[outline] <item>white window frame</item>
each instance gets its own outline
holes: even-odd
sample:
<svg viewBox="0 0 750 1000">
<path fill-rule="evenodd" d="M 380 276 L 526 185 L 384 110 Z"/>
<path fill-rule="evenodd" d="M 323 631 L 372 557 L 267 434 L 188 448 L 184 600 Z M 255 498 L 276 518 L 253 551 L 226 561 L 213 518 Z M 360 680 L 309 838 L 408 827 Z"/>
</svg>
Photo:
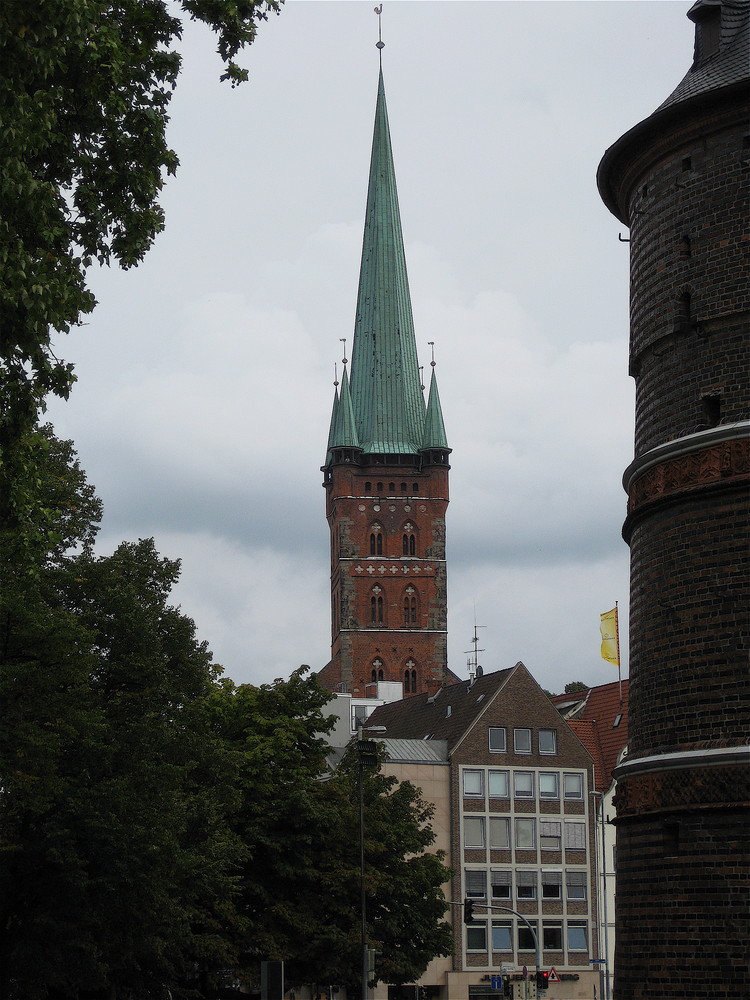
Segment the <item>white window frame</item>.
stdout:
<svg viewBox="0 0 750 1000">
<path fill-rule="evenodd" d="M 540 849 L 544 851 L 552 851 L 561 852 L 562 836 L 561 823 L 558 821 L 541 818 L 539 824 L 539 835 Z M 544 843 L 545 839 L 556 839 L 556 846 L 552 846 Z"/>
<path fill-rule="evenodd" d="M 541 873 L 541 901 L 558 900 L 563 900 L 563 874 L 561 870 L 545 870 L 543 869 Z M 549 891 L 545 891 L 545 887 L 554 886 L 557 890 L 556 894 L 550 894 Z"/>
<path fill-rule="evenodd" d="M 589 934 L 588 923 L 584 921 L 568 921 L 566 934 L 567 940 L 568 951 L 587 952 L 589 947 L 588 942 Z M 585 944 L 583 946 L 571 943 L 571 931 L 583 931 Z"/>
<path fill-rule="evenodd" d="M 539 795 L 540 799 L 555 800 L 559 800 L 559 772 L 554 772 L 540 771 L 538 776 L 539 786 Z M 544 790 L 543 783 L 551 779 L 554 786 L 553 790 L 550 792 Z"/>
<path fill-rule="evenodd" d="M 537 871 L 521 870 L 516 870 L 516 900 L 536 900 L 538 893 L 538 885 L 539 881 Z M 522 888 L 531 891 L 522 893 Z"/>
<path fill-rule="evenodd" d="M 484 921 L 477 921 L 466 926 L 466 952 L 487 952 L 487 923 Z M 480 938 L 480 943 L 472 943 L 471 938 Z"/>
<path fill-rule="evenodd" d="M 583 774 L 579 772 L 564 772 L 563 777 L 564 798 L 567 800 L 583 800 L 584 778 Z M 574 781 L 578 787 L 572 790 L 568 786 Z"/>
<path fill-rule="evenodd" d="M 562 951 L 564 939 L 562 921 L 556 922 L 543 922 L 542 929 L 542 937 L 541 946 L 543 951 Z M 546 934 L 550 931 L 557 931 L 559 934 L 559 946 L 550 945 L 546 940 Z"/>
<path fill-rule="evenodd" d="M 534 771 L 513 771 L 513 786 L 514 798 L 530 799 L 534 799 L 535 793 Z M 529 790 L 519 789 L 519 779 L 528 779 Z"/>
<path fill-rule="evenodd" d="M 507 731 L 506 727 L 489 727 L 488 734 L 488 746 L 491 753 L 502 753 L 507 752 Z M 501 736 L 497 735 L 495 741 L 502 744 L 502 746 L 493 746 L 493 734 L 502 734 Z"/>
<path fill-rule="evenodd" d="M 532 817 L 516 817 L 514 829 L 514 841 L 516 849 L 525 850 L 536 850 L 536 820 Z M 531 833 L 531 844 L 528 846 L 519 844 L 519 832 L 520 824 L 529 824 Z"/>
<path fill-rule="evenodd" d="M 557 731 L 554 729 L 540 729 L 538 732 L 538 737 L 539 753 L 542 755 L 557 755 Z M 552 749 L 542 749 L 542 734 L 546 734 L 551 735 L 551 739 Z"/>
<path fill-rule="evenodd" d="M 468 768 L 463 770 L 463 793 L 464 797 L 479 798 L 484 798 L 484 771 L 480 769 L 470 769 Z M 468 790 L 467 785 L 475 781 L 479 790 Z"/>
<path fill-rule="evenodd" d="M 566 870 L 565 874 L 566 888 L 566 899 L 574 901 L 586 901 L 588 897 L 588 872 L 585 870 Z M 580 895 L 570 891 L 574 887 L 580 889 Z"/>
<path fill-rule="evenodd" d="M 492 920 L 492 946 L 493 952 L 513 952 L 513 922 L 510 920 Z M 507 936 L 508 947 L 501 946 L 496 940 L 495 935 L 495 930 L 505 932 Z"/>
<path fill-rule="evenodd" d="M 514 728 L 514 751 L 518 754 L 531 754 L 532 748 L 531 729 L 527 728 Z M 528 734 L 528 746 L 523 748 L 519 747 L 519 738 L 521 733 Z M 526 739 L 524 738 L 523 742 L 526 743 Z"/>
<path fill-rule="evenodd" d="M 488 794 L 490 798 L 510 798 L 509 783 L 509 772 L 506 770 L 502 770 L 490 769 L 488 773 Z M 501 793 L 493 790 L 493 776 L 504 776 L 505 793 Z"/>
<path fill-rule="evenodd" d="M 464 874 L 465 898 L 476 900 L 487 900 L 487 871 L 484 869 L 465 869 Z"/>
<path fill-rule="evenodd" d="M 509 900 L 512 898 L 512 869 L 502 869 L 500 870 L 492 870 L 490 874 L 490 890 L 492 899 Z M 503 893 L 495 893 L 495 887 L 503 888 Z"/>
<path fill-rule="evenodd" d="M 489 816 L 489 845 L 491 850 L 509 850 L 511 847 L 510 830 L 510 821 L 508 817 Z M 505 828 L 505 843 L 498 843 L 494 831 Z M 500 840 L 504 839 L 501 835 Z"/>
<path fill-rule="evenodd" d="M 485 818 L 482 816 L 464 815 L 463 831 L 464 833 L 464 847 L 468 849 L 485 849 L 486 845 L 486 829 Z M 469 824 L 478 824 L 478 830 L 481 831 L 480 843 L 469 842 Z"/>
</svg>

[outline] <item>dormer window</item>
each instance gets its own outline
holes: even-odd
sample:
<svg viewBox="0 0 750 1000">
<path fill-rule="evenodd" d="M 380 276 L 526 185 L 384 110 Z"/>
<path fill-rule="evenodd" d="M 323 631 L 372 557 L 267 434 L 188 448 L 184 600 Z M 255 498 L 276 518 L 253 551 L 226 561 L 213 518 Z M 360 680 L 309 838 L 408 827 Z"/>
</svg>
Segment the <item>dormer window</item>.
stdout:
<svg viewBox="0 0 750 1000">
<path fill-rule="evenodd" d="M 706 2 L 693 12 L 692 18 L 696 23 L 695 46 L 694 68 L 701 66 L 705 61 L 719 51 L 721 35 L 721 4 L 717 2 Z"/>
</svg>

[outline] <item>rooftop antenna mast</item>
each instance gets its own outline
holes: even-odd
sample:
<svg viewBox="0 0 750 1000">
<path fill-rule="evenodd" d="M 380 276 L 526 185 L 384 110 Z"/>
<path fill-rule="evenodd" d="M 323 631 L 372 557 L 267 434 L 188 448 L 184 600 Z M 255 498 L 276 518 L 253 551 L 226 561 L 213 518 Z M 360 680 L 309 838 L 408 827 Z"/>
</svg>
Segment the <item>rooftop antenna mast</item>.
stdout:
<svg viewBox="0 0 750 1000">
<path fill-rule="evenodd" d="M 471 687 L 477 677 L 481 677 L 483 673 L 483 669 L 478 661 L 478 653 L 486 650 L 478 648 L 478 629 L 488 627 L 482 626 L 476 624 L 476 614 L 475 612 L 474 633 L 471 642 L 473 649 L 464 652 L 468 653 L 467 666 Z"/>
</svg>

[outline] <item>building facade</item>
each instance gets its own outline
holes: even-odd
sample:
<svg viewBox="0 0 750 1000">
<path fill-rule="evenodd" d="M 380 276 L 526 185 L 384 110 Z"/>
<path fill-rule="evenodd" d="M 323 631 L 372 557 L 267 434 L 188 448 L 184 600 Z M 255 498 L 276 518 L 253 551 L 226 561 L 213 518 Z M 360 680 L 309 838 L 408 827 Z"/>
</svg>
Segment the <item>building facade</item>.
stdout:
<svg viewBox="0 0 750 1000">
<path fill-rule="evenodd" d="M 499 996 L 492 977 L 506 977 L 515 996 L 525 996 L 524 966 L 533 980 L 537 957 L 531 926 L 538 939 L 540 968 L 555 971 L 554 995 L 558 998 L 590 998 L 600 980 L 590 961 L 599 957 L 595 855 L 595 810 L 592 758 L 583 744 L 521 662 L 514 667 L 447 686 L 433 695 L 424 694 L 377 707 L 368 720 L 372 725 L 385 726 L 385 742 L 408 740 L 418 747 L 434 744 L 446 747 L 450 841 L 449 864 L 456 874 L 446 894 L 451 902 L 455 952 L 451 967 L 430 969 L 419 982 L 434 996 L 446 1000 L 462 997 L 483 1000 Z M 462 903 L 468 898 L 474 905 L 472 922 L 464 923 Z M 404 771 L 404 775 L 420 785 L 419 772 Z"/>
<path fill-rule="evenodd" d="M 709 997 L 733 1000 L 747 993 L 749 788 L 750 676 L 748 669 L 750 558 L 748 543 L 750 464 L 750 241 L 747 228 L 750 172 L 750 6 L 746 0 L 698 0 L 687 14 L 695 23 L 694 64 L 674 92 L 651 116 L 626 133 L 605 154 L 598 172 L 599 190 L 608 208 L 630 228 L 631 319 L 630 372 L 636 383 L 635 458 L 623 477 L 629 504 L 623 533 L 631 552 L 630 647 L 630 720 L 628 756 L 617 770 L 617 939 L 615 965 L 616 999 Z"/>
<path fill-rule="evenodd" d="M 447 606 L 445 516 L 448 503 L 449 454 L 433 362 L 427 403 L 417 354 L 382 73 L 379 80 L 351 366 L 345 357 L 341 384 L 336 386 L 325 465 L 326 514 L 330 530 L 332 657 L 318 675 L 324 687 L 365 697 L 381 682 L 401 682 L 405 696 L 437 690 L 446 679 L 456 679 L 447 670 Z"/>
</svg>

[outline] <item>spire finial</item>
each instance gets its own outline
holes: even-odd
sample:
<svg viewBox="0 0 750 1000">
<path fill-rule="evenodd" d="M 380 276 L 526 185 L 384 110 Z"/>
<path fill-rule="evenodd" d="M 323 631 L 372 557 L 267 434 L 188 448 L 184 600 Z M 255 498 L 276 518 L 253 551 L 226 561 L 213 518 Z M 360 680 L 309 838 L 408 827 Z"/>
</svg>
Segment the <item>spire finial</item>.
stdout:
<svg viewBox="0 0 750 1000">
<path fill-rule="evenodd" d="M 375 7 L 374 10 L 378 17 L 378 32 L 379 36 L 376 45 L 379 51 L 379 56 L 382 65 L 382 50 L 385 44 L 382 40 L 381 29 L 381 19 L 383 4 L 381 3 L 380 5 Z"/>
<path fill-rule="evenodd" d="M 428 344 L 431 348 L 431 367 L 433 367 L 434 368 L 436 364 L 434 354 L 434 342 L 428 342 Z"/>
<path fill-rule="evenodd" d="M 424 379 L 424 366 L 420 364 L 419 368 L 420 378 L 420 388 L 423 392 L 425 388 Z"/>
<path fill-rule="evenodd" d="M 333 383 L 336 388 L 339 384 L 337 370 L 337 363 L 334 363 L 334 383 Z"/>
<path fill-rule="evenodd" d="M 348 362 L 346 355 L 346 342 L 347 338 L 339 338 L 340 340 L 344 345 L 344 351 L 343 349 L 344 357 L 342 358 L 342 362 L 345 366 Z"/>
</svg>

